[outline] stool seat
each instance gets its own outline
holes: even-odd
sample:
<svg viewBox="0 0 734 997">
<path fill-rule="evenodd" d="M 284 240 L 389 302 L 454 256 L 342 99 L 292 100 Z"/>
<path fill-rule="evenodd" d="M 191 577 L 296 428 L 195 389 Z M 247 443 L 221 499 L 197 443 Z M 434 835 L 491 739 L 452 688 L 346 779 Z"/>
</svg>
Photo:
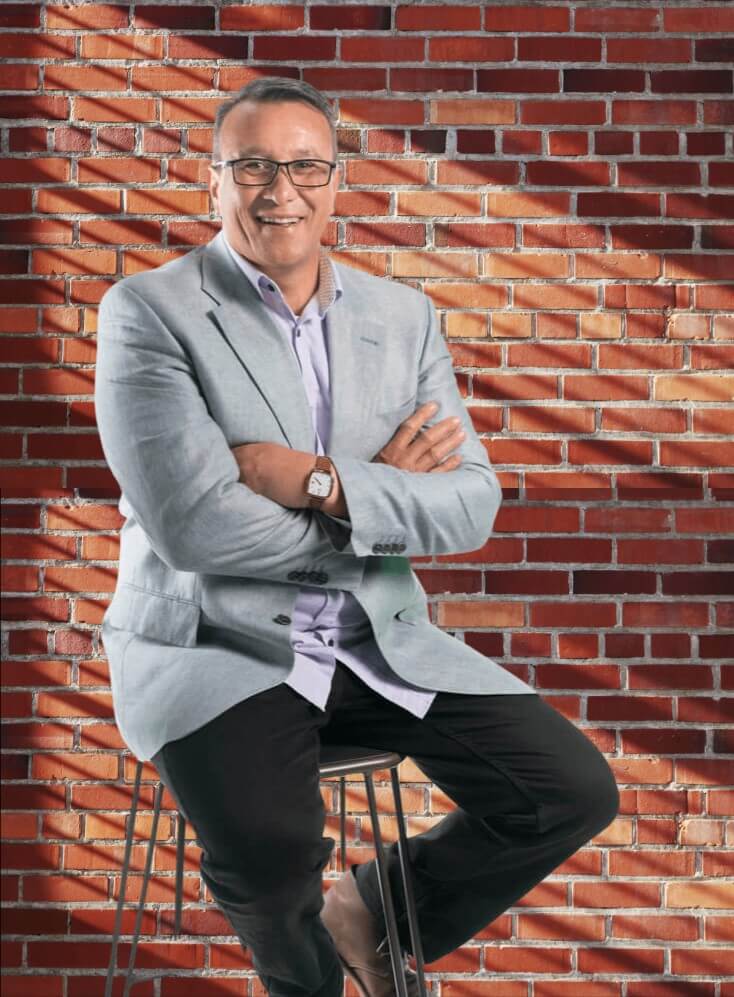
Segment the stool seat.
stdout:
<svg viewBox="0 0 734 997">
<path fill-rule="evenodd" d="M 360 774 L 364 777 L 374 841 L 378 882 L 384 918 L 396 997 L 408 997 L 396 916 L 379 822 L 373 778 L 373 773 L 386 768 L 390 773 L 398 832 L 398 852 L 406 914 L 416 969 L 419 997 L 426 997 L 424 965 L 408 856 L 407 840 L 397 768 L 405 757 L 399 753 L 357 745 L 330 744 L 321 742 L 319 759 L 319 774 L 321 778 L 340 778 L 341 869 L 343 873 L 346 867 L 346 805 L 345 780 L 347 776 Z M 138 760 L 126 836 L 125 848 L 104 997 L 111 997 L 131 855 L 134 827 L 144 763 Z M 148 882 L 152 868 L 164 784 L 159 780 L 155 791 L 153 816 L 128 965 L 125 971 L 124 997 L 128 996 L 134 980 L 134 967 Z M 178 937 L 181 919 L 186 815 L 179 810 L 176 825 L 175 913 L 174 934 Z"/>
<path fill-rule="evenodd" d="M 397 753 L 359 746 L 322 743 L 320 750 L 319 769 L 322 777 L 330 777 L 369 772 L 373 772 L 382 769 L 389 769 L 401 763 L 404 756 Z"/>
</svg>

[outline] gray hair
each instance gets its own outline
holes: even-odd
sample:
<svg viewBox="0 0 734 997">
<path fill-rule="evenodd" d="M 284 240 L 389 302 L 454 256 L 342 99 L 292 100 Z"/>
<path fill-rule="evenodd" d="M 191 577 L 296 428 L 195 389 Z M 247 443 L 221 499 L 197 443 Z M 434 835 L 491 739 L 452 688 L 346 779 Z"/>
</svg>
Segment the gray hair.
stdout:
<svg viewBox="0 0 734 997">
<path fill-rule="evenodd" d="M 215 115 L 213 137 L 213 159 L 218 160 L 220 156 L 219 140 L 222 126 L 225 118 L 235 107 L 244 102 L 258 103 L 299 102 L 309 104 L 323 114 L 329 124 L 332 140 L 333 155 L 337 152 L 336 118 L 332 107 L 323 94 L 305 81 L 281 77 L 267 77 L 251 81 L 230 98 L 220 105 Z"/>
</svg>

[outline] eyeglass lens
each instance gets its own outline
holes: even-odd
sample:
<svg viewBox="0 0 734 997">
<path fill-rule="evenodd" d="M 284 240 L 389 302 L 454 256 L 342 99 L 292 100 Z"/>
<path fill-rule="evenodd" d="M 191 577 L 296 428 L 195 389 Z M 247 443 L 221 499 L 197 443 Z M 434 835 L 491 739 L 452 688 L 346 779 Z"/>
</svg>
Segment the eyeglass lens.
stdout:
<svg viewBox="0 0 734 997">
<path fill-rule="evenodd" d="M 299 160 L 283 164 L 292 183 L 298 186 L 321 186 L 327 184 L 330 178 L 332 168 L 329 162 L 317 160 Z M 269 160 L 259 159 L 243 159 L 232 163 L 235 182 L 246 185 L 266 185 L 272 182 L 278 169 L 278 163 Z"/>
</svg>

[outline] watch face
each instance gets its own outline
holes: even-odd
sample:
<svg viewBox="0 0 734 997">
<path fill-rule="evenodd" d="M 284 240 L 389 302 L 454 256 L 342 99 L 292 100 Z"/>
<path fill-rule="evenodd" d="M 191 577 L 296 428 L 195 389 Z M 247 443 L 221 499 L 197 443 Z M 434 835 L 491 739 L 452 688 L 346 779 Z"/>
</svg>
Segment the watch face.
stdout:
<svg viewBox="0 0 734 997">
<path fill-rule="evenodd" d="M 332 483 L 332 478 L 329 473 L 320 471 L 313 471 L 310 476 L 307 490 L 309 495 L 320 498 L 326 498 L 330 494 Z"/>
</svg>

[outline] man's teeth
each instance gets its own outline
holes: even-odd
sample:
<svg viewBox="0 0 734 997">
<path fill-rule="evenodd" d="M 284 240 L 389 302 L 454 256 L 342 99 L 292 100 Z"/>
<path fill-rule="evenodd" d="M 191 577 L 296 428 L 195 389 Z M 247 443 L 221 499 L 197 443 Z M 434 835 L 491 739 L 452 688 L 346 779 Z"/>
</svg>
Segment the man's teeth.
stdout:
<svg viewBox="0 0 734 997">
<path fill-rule="evenodd" d="M 292 225 L 298 222 L 300 219 L 296 218 L 292 219 L 282 219 L 274 218 L 260 217 L 259 219 L 261 223 L 279 225 Z"/>
</svg>

